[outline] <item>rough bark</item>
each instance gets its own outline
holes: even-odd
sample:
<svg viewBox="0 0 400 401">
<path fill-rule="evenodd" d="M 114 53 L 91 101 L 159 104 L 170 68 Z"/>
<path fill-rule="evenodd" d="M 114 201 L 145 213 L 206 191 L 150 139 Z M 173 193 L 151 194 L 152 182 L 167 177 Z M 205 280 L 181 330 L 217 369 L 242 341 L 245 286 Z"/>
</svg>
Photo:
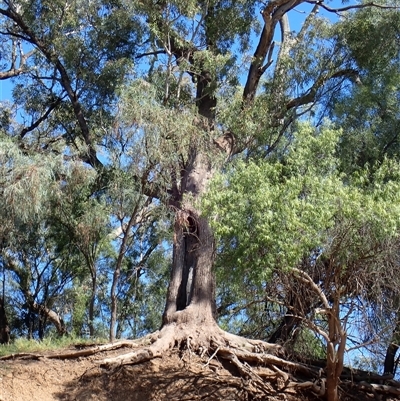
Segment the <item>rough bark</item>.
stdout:
<svg viewBox="0 0 400 401">
<path fill-rule="evenodd" d="M 211 167 L 206 157 L 193 149 L 192 161 L 187 167 L 186 172 L 181 183 L 181 192 L 188 196 L 175 204 L 180 208 L 176 211 L 174 226 L 173 259 L 170 285 L 168 290 L 167 299 L 163 320 L 164 325 L 172 323 L 191 322 L 201 324 L 214 322 L 216 308 L 214 296 L 215 281 L 212 269 L 215 255 L 214 248 L 214 238 L 208 221 L 202 217 L 194 205 L 204 191 L 208 182 L 212 175 Z"/>
</svg>

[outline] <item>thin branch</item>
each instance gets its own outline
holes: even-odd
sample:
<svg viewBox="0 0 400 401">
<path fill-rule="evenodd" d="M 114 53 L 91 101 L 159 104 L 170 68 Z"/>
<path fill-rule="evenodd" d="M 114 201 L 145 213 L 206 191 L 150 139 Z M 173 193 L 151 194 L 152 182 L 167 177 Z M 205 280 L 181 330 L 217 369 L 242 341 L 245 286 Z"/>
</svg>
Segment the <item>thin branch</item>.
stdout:
<svg viewBox="0 0 400 401">
<path fill-rule="evenodd" d="M 89 127 L 83 112 L 82 107 L 77 94 L 73 89 L 71 80 L 65 67 L 58 56 L 50 46 L 44 41 L 37 37 L 35 33 L 27 24 L 21 15 L 16 10 L 14 6 L 7 9 L 0 9 L 0 14 L 14 22 L 21 30 L 26 35 L 23 39 L 35 46 L 41 52 L 48 62 L 56 68 L 59 73 L 61 78 L 60 81 L 69 98 L 84 141 L 88 149 L 87 157 L 85 161 L 94 167 L 101 168 L 103 165 L 97 156 L 97 154 L 91 138 Z"/>
<path fill-rule="evenodd" d="M 373 7 L 381 9 L 397 9 L 400 7 L 394 6 L 386 6 L 371 2 L 369 3 L 353 5 L 348 6 L 339 8 L 332 8 L 326 5 L 323 1 L 319 0 L 310 0 L 305 2 L 312 4 L 316 4 L 320 6 L 326 10 L 334 13 L 339 14 L 342 12 L 349 11 L 355 9 L 361 9 L 371 7 Z"/>
<path fill-rule="evenodd" d="M 28 127 L 25 128 L 21 131 L 20 135 L 20 139 L 24 138 L 25 135 L 39 126 L 42 122 L 46 120 L 52 111 L 61 103 L 62 100 L 59 96 L 56 100 L 51 103 L 49 107 L 43 115 L 37 120 Z"/>
<path fill-rule="evenodd" d="M 165 49 L 161 49 L 163 50 L 159 50 L 150 52 L 143 53 L 136 56 L 134 57 L 137 59 L 139 59 L 148 56 L 162 54 L 166 54 L 166 50 Z"/>
</svg>

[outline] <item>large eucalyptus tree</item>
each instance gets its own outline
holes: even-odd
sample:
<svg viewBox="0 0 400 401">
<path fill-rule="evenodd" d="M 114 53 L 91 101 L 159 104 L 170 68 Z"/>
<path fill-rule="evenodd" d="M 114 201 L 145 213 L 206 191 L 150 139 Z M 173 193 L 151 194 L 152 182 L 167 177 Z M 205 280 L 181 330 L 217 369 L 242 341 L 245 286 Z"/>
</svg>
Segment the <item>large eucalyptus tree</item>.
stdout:
<svg viewBox="0 0 400 401">
<path fill-rule="evenodd" d="M 231 360 L 244 375 L 245 367 L 241 361 L 273 362 L 289 368 L 290 363 L 256 352 L 262 350 L 280 350 L 278 346 L 241 338 L 223 331 L 216 325 L 216 313 L 214 264 L 217 247 L 209 221 L 201 212 L 200 203 L 215 173 L 238 156 L 273 158 L 285 153 L 292 136 L 291 127 L 294 121 L 311 113 L 323 114 L 322 106 L 345 87 L 359 83 L 357 65 L 343 39 L 327 19 L 317 17 L 319 11 L 342 16 L 354 9 L 374 7 L 383 12 L 394 12 L 390 5 L 368 3 L 332 8 L 324 2 L 311 0 L 237 1 L 163 1 L 94 0 L 90 1 L 4 0 L 0 6 L 2 47 L 7 53 L 0 78 L 15 78 L 14 101 L 22 110 L 19 126 L 10 132 L 24 152 L 62 154 L 66 162 L 79 160 L 97 173 L 91 196 L 99 197 L 105 194 L 115 174 L 127 174 L 138 193 L 146 199 L 155 199 L 169 208 L 173 233 L 171 275 L 161 329 L 150 346 L 139 351 L 110 360 L 105 363 L 135 363 L 158 356 L 176 344 L 185 344 L 192 350 L 213 350 L 223 357 Z M 293 32 L 288 22 L 301 6 L 305 17 L 300 28 Z M 107 155 L 116 145 L 120 151 L 120 165 L 111 162 Z M 328 390 L 330 400 L 337 400 L 337 388 Z"/>
</svg>

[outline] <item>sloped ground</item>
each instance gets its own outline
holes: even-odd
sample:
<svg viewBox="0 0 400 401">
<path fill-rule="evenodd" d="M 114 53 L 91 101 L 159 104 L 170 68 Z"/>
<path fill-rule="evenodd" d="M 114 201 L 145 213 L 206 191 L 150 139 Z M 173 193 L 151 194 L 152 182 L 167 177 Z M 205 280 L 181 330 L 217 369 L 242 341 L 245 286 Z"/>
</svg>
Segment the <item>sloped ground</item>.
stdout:
<svg viewBox="0 0 400 401">
<path fill-rule="evenodd" d="M 284 400 L 288 401 L 307 400 L 313 401 L 318 399 L 312 392 L 305 393 L 280 393 L 275 379 L 270 387 L 272 391 L 251 399 L 247 390 L 252 386 L 251 381 L 243 380 L 232 364 L 214 359 L 200 358 L 192 354 L 175 352 L 138 365 L 124 366 L 111 370 L 102 369 L 98 363 L 105 358 L 122 353 L 124 348 L 77 359 L 57 360 L 44 357 L 37 360 L 18 358 L 0 361 L 0 401 L 84 401 L 88 400 L 105 401 L 165 401 L 213 400 L 236 401 L 265 400 L 273 401 Z M 370 400 L 377 399 L 373 394 L 342 394 L 343 400 Z M 268 382 L 268 376 L 274 377 L 275 371 L 259 367 L 259 372 Z M 382 398 L 383 401 L 391 398 Z"/>
</svg>

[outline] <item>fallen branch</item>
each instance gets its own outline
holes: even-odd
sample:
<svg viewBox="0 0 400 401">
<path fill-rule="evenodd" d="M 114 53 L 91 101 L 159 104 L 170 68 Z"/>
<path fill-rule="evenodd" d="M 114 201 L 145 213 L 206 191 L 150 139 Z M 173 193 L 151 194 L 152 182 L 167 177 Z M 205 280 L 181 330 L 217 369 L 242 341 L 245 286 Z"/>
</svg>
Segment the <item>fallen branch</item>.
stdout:
<svg viewBox="0 0 400 401">
<path fill-rule="evenodd" d="M 124 347 L 138 347 L 144 344 L 136 342 L 133 340 L 123 340 L 125 341 L 114 342 L 116 343 L 105 344 L 77 351 L 70 352 L 66 353 L 54 354 L 44 355 L 46 354 L 22 353 L 15 353 L 1 357 L 0 356 L 0 360 L 21 359 L 40 359 L 44 358 L 49 359 L 72 359 L 89 356 L 102 352 L 118 349 Z"/>
<path fill-rule="evenodd" d="M 353 384 L 353 387 L 355 387 L 361 390 L 370 392 L 374 393 L 378 392 L 387 395 L 396 395 L 400 396 L 400 388 L 395 387 L 386 385 L 368 383 L 364 381 L 364 382 L 357 383 Z"/>
</svg>

